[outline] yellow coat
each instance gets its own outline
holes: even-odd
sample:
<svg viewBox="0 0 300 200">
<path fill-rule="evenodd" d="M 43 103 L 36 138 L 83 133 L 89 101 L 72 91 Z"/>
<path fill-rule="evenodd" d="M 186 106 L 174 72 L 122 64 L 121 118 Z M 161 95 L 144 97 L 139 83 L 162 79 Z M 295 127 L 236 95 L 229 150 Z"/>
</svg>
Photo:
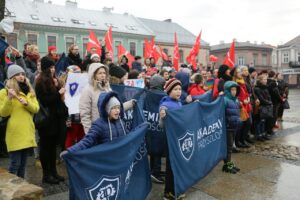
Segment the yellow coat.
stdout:
<svg viewBox="0 0 300 200">
<path fill-rule="evenodd" d="M 35 127 L 33 121 L 33 114 L 38 112 L 39 108 L 38 102 L 35 96 L 33 96 L 30 92 L 26 95 L 22 92 L 17 96 L 24 99 L 28 102 L 27 106 L 22 105 L 15 97 L 11 100 L 8 98 L 6 89 L 2 89 L 0 92 L 0 117 L 9 117 L 7 124 L 6 135 L 6 141 L 8 152 L 15 151 L 32 147 L 36 147 L 35 134 Z"/>
</svg>

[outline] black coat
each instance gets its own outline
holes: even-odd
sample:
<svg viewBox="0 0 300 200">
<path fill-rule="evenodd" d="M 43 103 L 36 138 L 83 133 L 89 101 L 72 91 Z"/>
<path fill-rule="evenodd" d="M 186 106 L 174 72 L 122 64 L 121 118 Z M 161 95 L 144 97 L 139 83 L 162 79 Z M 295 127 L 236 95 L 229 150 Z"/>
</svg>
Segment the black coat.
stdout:
<svg viewBox="0 0 300 200">
<path fill-rule="evenodd" d="M 83 65 L 82 60 L 80 57 L 80 54 L 79 54 L 76 56 L 70 53 L 69 53 L 67 58 L 68 60 L 69 65 L 74 65 L 79 66 L 82 70 Z"/>
<path fill-rule="evenodd" d="M 262 85 L 262 84 L 258 82 L 254 89 L 254 92 L 256 96 L 259 100 L 260 102 L 260 106 L 265 106 L 272 105 L 272 102 L 271 97 L 269 92 L 268 87 L 267 85 Z"/>
<path fill-rule="evenodd" d="M 122 67 L 125 71 L 129 73 L 129 69 L 130 71 L 129 66 L 126 62 L 125 64 L 120 65 L 120 67 Z"/>
<path fill-rule="evenodd" d="M 269 92 L 270 93 L 273 105 L 275 105 L 279 104 L 283 102 L 282 99 L 282 98 L 280 94 L 277 81 L 272 79 L 268 79 L 267 83 Z"/>
<path fill-rule="evenodd" d="M 58 138 L 56 139 L 60 139 L 65 136 L 66 126 L 65 122 L 68 116 L 68 112 L 67 108 L 65 104 L 61 99 L 61 96 L 56 88 L 54 91 L 49 90 L 45 90 L 45 86 L 41 85 L 46 83 L 39 83 L 38 81 L 35 88 L 37 97 L 39 101 L 39 103 L 47 109 L 49 113 L 49 118 L 47 124 L 42 128 L 38 130 L 41 137 L 42 136 L 53 136 Z"/>
</svg>

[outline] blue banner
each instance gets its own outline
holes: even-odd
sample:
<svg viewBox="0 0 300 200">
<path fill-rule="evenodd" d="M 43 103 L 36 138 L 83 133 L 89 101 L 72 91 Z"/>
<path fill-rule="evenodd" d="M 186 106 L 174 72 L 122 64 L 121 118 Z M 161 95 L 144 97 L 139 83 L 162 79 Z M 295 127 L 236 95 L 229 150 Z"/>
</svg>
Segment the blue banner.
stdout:
<svg viewBox="0 0 300 200">
<path fill-rule="evenodd" d="M 183 108 L 168 111 L 165 120 L 165 127 L 167 135 L 169 154 L 172 169 L 174 177 L 174 182 L 175 194 L 178 195 L 184 192 L 204 177 L 217 165 L 219 161 L 224 159 L 227 155 L 226 140 L 225 111 L 224 113 L 224 97 L 220 97 L 212 103 L 201 102 L 197 102 L 181 107 Z"/>
<path fill-rule="evenodd" d="M 212 90 L 210 90 L 208 91 L 203 94 L 198 96 L 194 96 L 193 99 L 194 100 L 199 100 L 201 102 L 208 102 L 208 103 L 213 101 L 213 99 Z"/>
<path fill-rule="evenodd" d="M 145 122 L 127 135 L 119 138 L 110 142 L 99 145 L 74 153 L 64 155 L 70 180 L 70 200 L 80 200 L 84 199 L 91 200 L 129 200 L 127 199 L 138 200 L 145 199 L 151 190 L 150 172 L 149 171 L 147 159 L 147 153 L 144 141 L 145 133 L 148 125 Z"/>
<path fill-rule="evenodd" d="M 56 74 L 59 75 L 64 72 L 65 72 L 66 69 L 69 65 L 68 59 L 67 58 L 65 54 L 66 53 L 62 53 L 58 61 L 56 62 L 55 67 Z"/>
<path fill-rule="evenodd" d="M 0 38 L 0 56 L 2 56 L 6 49 L 9 45 L 7 42 Z"/>
<path fill-rule="evenodd" d="M 160 100 L 167 94 L 162 91 L 146 91 L 146 95 L 144 101 L 144 105 L 143 110 L 145 119 L 149 124 L 149 126 L 146 135 L 148 153 L 151 155 L 162 156 L 165 154 L 166 148 L 167 147 L 166 136 L 164 129 L 159 127 L 159 106 Z"/>
</svg>

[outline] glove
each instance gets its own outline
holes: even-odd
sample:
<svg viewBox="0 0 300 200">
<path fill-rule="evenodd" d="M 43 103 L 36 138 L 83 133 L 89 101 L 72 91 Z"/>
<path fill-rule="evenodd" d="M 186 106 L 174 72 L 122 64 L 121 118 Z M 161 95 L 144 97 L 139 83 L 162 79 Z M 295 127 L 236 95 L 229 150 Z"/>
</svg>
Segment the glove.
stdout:
<svg viewBox="0 0 300 200">
<path fill-rule="evenodd" d="M 60 158 L 63 159 L 63 158 L 67 153 L 68 155 L 68 151 L 66 150 L 62 151 L 60 154 Z"/>
<path fill-rule="evenodd" d="M 137 100 L 135 99 L 130 100 L 132 101 L 133 108 L 134 107 L 135 107 L 137 103 Z"/>
</svg>

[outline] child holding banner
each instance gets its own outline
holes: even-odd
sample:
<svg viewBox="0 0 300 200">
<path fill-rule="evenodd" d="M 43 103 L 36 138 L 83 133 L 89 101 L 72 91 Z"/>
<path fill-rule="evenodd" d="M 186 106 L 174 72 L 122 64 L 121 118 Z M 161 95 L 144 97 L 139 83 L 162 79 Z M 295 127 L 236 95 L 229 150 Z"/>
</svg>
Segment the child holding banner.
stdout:
<svg viewBox="0 0 300 200">
<path fill-rule="evenodd" d="M 163 127 L 163 119 L 165 118 L 166 114 L 166 110 L 175 109 L 181 108 L 182 106 L 181 100 L 180 98 L 182 94 L 182 83 L 178 80 L 175 78 L 173 78 L 166 82 L 164 89 L 168 96 L 162 98 L 160 105 L 159 111 L 160 115 L 160 126 Z M 167 150 L 166 161 L 166 174 L 165 183 L 164 196 L 164 200 L 182 199 L 186 196 L 183 194 L 179 195 L 177 198 L 175 197 L 174 184 L 174 178 L 172 170 L 170 165 L 170 161 L 169 156 Z"/>
<path fill-rule="evenodd" d="M 241 169 L 237 168 L 231 160 L 231 155 L 233 147 L 233 139 L 236 133 L 239 129 L 241 125 L 240 114 L 240 103 L 237 97 L 239 94 L 240 87 L 239 86 L 236 82 L 232 81 L 227 81 L 224 86 L 225 94 L 225 116 L 226 122 L 227 144 L 227 156 L 225 160 L 224 159 L 224 164 L 222 170 L 224 172 L 235 174 Z"/>
</svg>

